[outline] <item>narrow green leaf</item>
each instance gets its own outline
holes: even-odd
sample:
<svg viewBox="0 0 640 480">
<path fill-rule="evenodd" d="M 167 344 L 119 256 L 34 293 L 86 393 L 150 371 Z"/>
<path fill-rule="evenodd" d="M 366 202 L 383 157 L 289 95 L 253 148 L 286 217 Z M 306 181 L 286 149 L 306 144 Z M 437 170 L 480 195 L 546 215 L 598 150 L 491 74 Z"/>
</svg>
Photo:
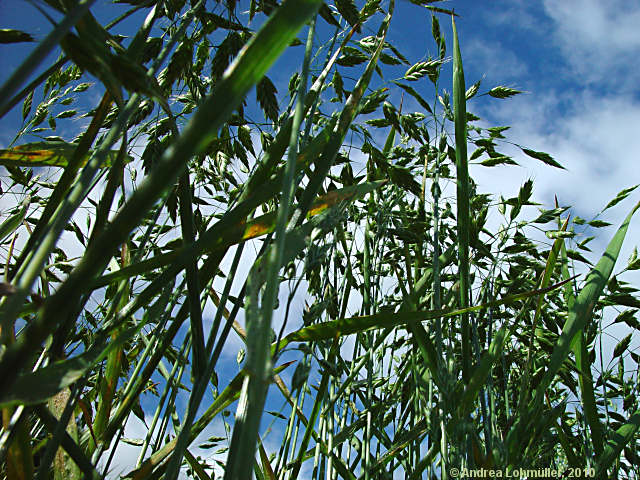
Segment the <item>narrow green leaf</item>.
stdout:
<svg viewBox="0 0 640 480">
<path fill-rule="evenodd" d="M 24 220 L 27 210 L 29 203 L 27 200 L 20 208 L 15 214 L 5 220 L 0 226 L 0 243 L 4 242 L 5 239 L 10 235 L 21 225 Z"/>
<path fill-rule="evenodd" d="M 600 260 L 587 276 L 585 284 L 576 298 L 575 303 L 569 307 L 569 316 L 564 325 L 562 332 L 555 345 L 552 356 L 547 369 L 536 389 L 534 398 L 532 402 L 532 408 L 541 405 L 545 392 L 560 369 L 578 335 L 585 327 L 591 319 L 594 308 L 612 272 L 628 229 L 632 216 L 640 206 L 640 202 L 633 208 L 610 242 L 604 254 Z"/>
<path fill-rule="evenodd" d="M 32 405 L 44 402 L 63 389 L 73 384 L 98 362 L 107 357 L 110 352 L 121 346 L 139 332 L 144 323 L 138 325 L 122 331 L 115 340 L 111 341 L 106 347 L 101 343 L 96 343 L 84 353 L 70 359 L 57 362 L 32 372 L 19 375 L 11 389 L 0 393 L 0 406 L 5 407 L 13 405 Z"/>
<path fill-rule="evenodd" d="M 640 185 L 635 185 L 635 186 L 624 189 L 619 192 L 614 199 L 613 199 L 603 208 L 603 212 L 608 209 L 616 205 L 623 200 Z"/>
<path fill-rule="evenodd" d="M 558 168 L 564 169 L 564 167 L 552 158 L 549 154 L 542 152 L 535 151 L 527 148 L 520 147 L 523 152 L 530 157 L 539 160 L 548 165 Z"/>
<path fill-rule="evenodd" d="M 462 309 L 468 307 L 469 303 L 468 295 L 470 286 L 469 259 L 469 233 L 471 228 L 469 203 L 470 199 L 467 150 L 467 122 L 464 73 L 457 31 L 454 18 L 452 15 L 453 41 L 453 97 L 456 153 L 457 213 L 458 262 L 460 289 L 460 305 Z M 468 315 L 464 313 L 461 318 L 462 327 L 462 371 L 465 382 L 470 381 L 471 355 L 471 333 Z"/>
<path fill-rule="evenodd" d="M 397 85 L 406 92 L 416 99 L 421 106 L 429 113 L 433 113 L 431 107 L 426 101 L 416 90 L 409 86 L 396 81 L 392 81 Z"/>
<path fill-rule="evenodd" d="M 0 29 L 0 44 L 16 43 L 25 42 L 33 42 L 34 38 L 29 34 L 18 30 L 10 29 Z"/>
<path fill-rule="evenodd" d="M 617 431 L 612 434 L 612 439 L 608 442 L 602 455 L 598 460 L 596 468 L 596 478 L 607 478 L 607 470 L 618 458 L 625 446 L 635 438 L 636 433 L 640 427 L 640 413 L 636 413 L 630 417 L 628 422 L 621 426 Z"/>
<path fill-rule="evenodd" d="M 498 86 L 493 88 L 487 92 L 491 97 L 502 99 L 506 98 L 522 93 L 521 91 L 511 88 L 504 86 Z"/>
<path fill-rule="evenodd" d="M 408 322 L 428 320 L 439 317 L 450 317 L 482 310 L 492 307 L 510 304 L 534 296 L 546 293 L 564 285 L 568 281 L 564 281 L 545 288 L 507 296 L 501 299 L 465 308 L 451 310 L 447 309 L 415 311 L 387 312 L 363 316 L 344 318 L 308 326 L 288 334 L 283 340 L 280 349 L 292 342 L 304 342 L 325 340 L 374 329 L 402 326 Z"/>
<path fill-rule="evenodd" d="M 357 8 L 353 0 L 334 0 L 338 11 L 347 22 L 352 27 L 356 26 L 359 22 L 359 13 Z"/>
<path fill-rule="evenodd" d="M 46 166 L 67 167 L 77 147 L 77 145 L 71 143 L 56 141 L 50 142 L 38 142 L 26 144 L 8 149 L 0 150 L 0 165 L 7 166 Z M 108 153 L 103 168 L 109 168 L 116 160 L 119 152 L 115 150 Z M 86 164 L 94 151 L 89 151 L 83 158 L 82 165 Z M 134 159 L 127 155 L 126 160 L 127 163 Z"/>
<path fill-rule="evenodd" d="M 13 382 L 8 373 L 22 368 L 32 352 L 58 325 L 65 318 L 72 303 L 67 300 L 74 297 L 104 269 L 113 250 L 122 243 L 150 210 L 156 202 L 173 184 L 192 156 L 205 151 L 212 139 L 216 137 L 218 129 L 241 103 L 248 92 L 265 74 L 268 69 L 288 46 L 304 23 L 316 12 L 322 2 L 318 0 L 286 0 L 262 26 L 260 30 L 247 44 L 226 71 L 209 96 L 202 103 L 171 149 L 167 149 L 155 167 L 128 200 L 105 230 L 87 249 L 81 261 L 56 292 L 48 298 L 42 312 L 27 328 L 28 332 L 15 343 L 7 348 L 0 362 L 0 380 L 6 388 Z"/>
</svg>

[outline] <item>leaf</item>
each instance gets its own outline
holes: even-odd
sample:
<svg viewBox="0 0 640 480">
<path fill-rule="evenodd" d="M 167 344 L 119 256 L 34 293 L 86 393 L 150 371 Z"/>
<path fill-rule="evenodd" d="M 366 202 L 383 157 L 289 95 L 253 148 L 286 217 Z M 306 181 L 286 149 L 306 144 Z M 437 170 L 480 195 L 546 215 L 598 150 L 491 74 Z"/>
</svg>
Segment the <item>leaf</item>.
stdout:
<svg viewBox="0 0 640 480">
<path fill-rule="evenodd" d="M 632 334 L 630 333 L 622 340 L 615 346 L 613 356 L 612 358 L 614 359 L 621 356 L 626 350 L 628 348 L 632 338 Z"/>
<path fill-rule="evenodd" d="M 425 1 L 415 0 L 410 0 L 411 2 L 415 4 L 424 6 L 428 9 L 434 12 L 441 13 L 454 17 L 458 17 L 459 15 L 457 14 L 452 10 L 442 8 L 429 5 L 424 5 Z"/>
<path fill-rule="evenodd" d="M 190 433 L 190 442 L 194 441 L 197 437 L 206 427 L 210 425 L 213 419 L 235 401 L 239 398 L 246 372 L 242 369 L 229 383 L 221 393 L 217 396 L 198 420 L 192 425 Z M 129 472 L 125 477 L 139 480 L 146 479 L 154 468 L 161 463 L 172 453 L 176 446 L 178 437 L 174 437 L 171 441 L 163 445 L 161 449 L 154 453 L 138 468 Z M 273 369 L 274 375 L 278 374 L 294 362 L 288 362 Z M 217 441 L 221 437 L 212 437 L 208 440 L 213 442 Z"/>
<path fill-rule="evenodd" d="M 545 288 L 507 296 L 501 299 L 455 310 L 444 309 L 436 310 L 410 311 L 393 312 L 383 311 L 377 314 L 339 319 L 322 323 L 318 323 L 295 331 L 287 335 L 279 347 L 280 349 L 292 342 L 302 342 L 326 340 L 375 329 L 403 326 L 410 322 L 419 322 L 439 317 L 446 318 L 482 310 L 502 305 L 508 305 L 521 300 L 549 292 L 563 285 L 568 281 L 564 281 Z"/>
<path fill-rule="evenodd" d="M 125 330 L 106 346 L 102 342 L 97 342 L 85 352 L 73 358 L 54 363 L 34 371 L 19 375 L 11 389 L 0 393 L 0 406 L 5 407 L 15 405 L 32 405 L 44 402 L 85 375 L 87 371 L 104 358 L 112 351 L 121 346 L 138 332 L 145 324 L 141 321 L 138 325 Z"/>
<path fill-rule="evenodd" d="M 24 101 L 23 104 L 22 114 L 22 118 L 24 121 L 29 114 L 31 110 L 32 106 L 32 103 L 34 91 L 33 89 L 27 96 Z"/>
<path fill-rule="evenodd" d="M 286 420 L 287 418 L 282 413 L 274 411 L 266 411 L 265 413 L 269 414 L 280 419 Z"/>
<path fill-rule="evenodd" d="M 502 99 L 506 98 L 522 93 L 521 91 L 504 86 L 498 86 L 493 88 L 487 92 L 491 97 Z"/>
<path fill-rule="evenodd" d="M 275 86 L 266 75 L 258 84 L 256 88 L 256 93 L 257 99 L 266 117 L 276 123 L 278 116 L 278 101 L 276 96 L 277 90 Z"/>
<path fill-rule="evenodd" d="M 600 228 L 604 227 L 609 226 L 612 224 L 601 220 L 593 220 L 587 223 L 594 228 Z"/>
<path fill-rule="evenodd" d="M 0 29 L 0 43 L 3 44 L 13 43 L 28 42 L 32 42 L 35 40 L 31 35 L 21 31 L 12 29 Z"/>
<path fill-rule="evenodd" d="M 431 60 L 424 62 L 419 62 L 410 67 L 405 73 L 403 78 L 410 81 L 416 81 L 425 76 L 426 75 L 433 75 L 437 74 L 439 68 L 442 64 L 442 60 Z"/>
<path fill-rule="evenodd" d="M 338 11 L 351 27 L 356 26 L 360 21 L 359 17 L 359 13 L 357 8 L 353 0 L 334 0 Z"/>
<path fill-rule="evenodd" d="M 505 344 L 510 338 L 515 328 L 515 324 L 508 328 L 508 323 L 505 322 L 498 332 L 494 336 L 488 349 L 482 356 L 471 374 L 471 377 L 457 405 L 457 413 L 456 418 L 463 418 L 471 412 L 478 394 L 485 385 L 486 380 L 489 375 L 494 364 L 498 359 L 502 357 Z"/>
<path fill-rule="evenodd" d="M 606 445 L 603 453 L 598 460 L 596 468 L 596 478 L 607 478 L 607 470 L 619 457 L 620 453 L 627 444 L 634 439 L 636 433 L 640 427 L 640 413 L 635 412 L 629 419 L 630 420 L 615 431 L 611 436 L 611 440 Z"/>
<path fill-rule="evenodd" d="M 532 404 L 534 409 L 541 405 L 545 392 L 562 366 L 578 336 L 591 320 L 594 307 L 599 299 L 612 272 L 628 229 L 632 216 L 640 206 L 640 202 L 633 208 L 610 242 L 600 260 L 587 276 L 586 282 L 573 303 L 569 307 L 569 313 L 561 334 L 556 343 L 545 374 L 538 384 Z"/>
<path fill-rule="evenodd" d="M 623 200 L 633 191 L 637 188 L 640 184 L 624 189 L 619 192 L 614 199 L 613 199 L 606 205 L 602 211 L 603 212 L 608 209 L 614 206 Z"/>
<path fill-rule="evenodd" d="M 17 212 L 5 220 L 0 226 L 0 243 L 4 242 L 6 238 L 10 235 L 21 225 L 24 220 L 29 202 L 28 200 L 27 202 L 23 202 L 23 204 Z"/>
<path fill-rule="evenodd" d="M 77 145 L 65 142 L 55 141 L 53 142 L 37 142 L 26 144 L 8 149 L 0 150 L 0 165 L 7 166 L 25 166 L 29 167 L 40 166 L 47 166 L 66 167 L 75 152 Z M 107 153 L 106 160 L 102 167 L 107 168 L 114 164 L 120 151 L 114 150 Z M 82 165 L 85 165 L 93 153 L 93 151 L 89 151 L 83 158 Z M 127 155 L 125 163 L 132 161 L 132 157 Z"/>
<path fill-rule="evenodd" d="M 467 148 L 467 122 L 464 72 L 458 36 L 454 16 L 451 17 L 453 36 L 453 106 L 455 133 L 456 190 L 458 261 L 460 293 L 458 303 L 463 309 L 469 306 L 470 273 L 469 260 L 469 248 L 471 224 L 470 219 L 470 196 Z M 463 378 L 466 384 L 470 381 L 471 357 L 471 334 L 468 314 L 462 313 L 461 319 L 462 367 Z M 520 198 L 532 188 L 532 183 L 526 182 L 520 190 Z"/>
<path fill-rule="evenodd" d="M 575 232 L 570 231 L 554 230 L 552 231 L 547 231 L 545 232 L 546 236 L 550 239 L 568 238 L 572 238 L 575 236 Z"/>
<path fill-rule="evenodd" d="M 549 154 L 542 152 L 535 151 L 527 148 L 520 147 L 523 152 L 530 157 L 539 160 L 548 165 L 563 169 L 565 168 L 552 158 Z"/>
<path fill-rule="evenodd" d="M 416 90 L 409 86 L 396 81 L 392 81 L 403 90 L 408 93 L 415 98 L 418 102 L 428 113 L 432 113 L 431 106 L 424 99 Z"/>
</svg>

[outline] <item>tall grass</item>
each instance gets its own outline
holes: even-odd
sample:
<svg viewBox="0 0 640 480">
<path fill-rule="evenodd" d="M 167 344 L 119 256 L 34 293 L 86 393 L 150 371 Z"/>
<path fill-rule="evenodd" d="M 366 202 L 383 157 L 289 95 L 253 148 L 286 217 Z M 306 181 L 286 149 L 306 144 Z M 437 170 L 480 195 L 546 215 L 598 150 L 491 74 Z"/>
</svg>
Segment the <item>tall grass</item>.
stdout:
<svg viewBox="0 0 640 480">
<path fill-rule="evenodd" d="M 144 18 L 138 31 L 122 41 L 90 13 L 91 2 L 48 2 L 64 18 L 1 87 L 2 116 L 22 100 L 22 122 L 14 142 L 0 151 L 3 196 L 17 199 L 0 223 L 5 278 L 1 288 L 0 406 L 3 414 L 0 447 L 4 478 L 136 478 L 316 479 L 452 478 L 457 468 L 493 468 L 510 475 L 521 468 L 553 468 L 570 477 L 578 471 L 601 478 L 638 478 L 637 371 L 628 368 L 639 360 L 626 336 L 609 352 L 601 348 L 607 321 L 638 328 L 636 290 L 620 274 L 640 267 L 636 257 L 618 273 L 614 269 L 636 205 L 592 265 L 580 252 L 589 249 L 575 237 L 584 224 L 558 205 L 532 212 L 533 182 L 525 181 L 516 197 L 505 199 L 478 193 L 469 164 L 500 169 L 515 161 L 499 152 L 505 128 L 483 128 L 471 111 L 482 85 L 466 86 L 463 66 L 464 32 L 458 33 L 452 12 L 421 0 L 406 8 L 430 12 L 433 41 L 423 60 L 412 64 L 386 37 L 394 24 L 394 2 L 290 0 L 241 5 L 201 1 L 137 3 L 118 18 Z M 520 92 L 495 85 L 482 93 L 499 101 Z M 526 156 L 562 168 L 550 155 L 521 146 Z M 631 186 L 605 206 L 605 211 L 635 192 Z M 46 66 L 46 53 L 58 49 L 61 58 Z M 121 464 L 125 449 L 135 450 L 133 463 Z M 439 25 L 451 17 L 451 38 Z M 290 67 L 288 88 L 280 79 Z M 69 123 L 83 113 L 90 121 Z M 496 229 L 488 218 L 503 219 Z"/>
</svg>

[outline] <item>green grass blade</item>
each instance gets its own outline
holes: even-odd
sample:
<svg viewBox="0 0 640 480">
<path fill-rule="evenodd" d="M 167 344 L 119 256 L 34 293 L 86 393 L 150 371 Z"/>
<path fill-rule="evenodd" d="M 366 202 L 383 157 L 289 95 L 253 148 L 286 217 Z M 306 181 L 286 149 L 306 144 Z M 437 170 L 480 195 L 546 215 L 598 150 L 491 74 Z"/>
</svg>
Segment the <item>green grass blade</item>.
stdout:
<svg viewBox="0 0 640 480">
<path fill-rule="evenodd" d="M 27 201 L 25 205 L 24 203 L 15 214 L 5 220 L 0 226 L 0 243 L 2 242 L 18 228 L 22 223 L 25 217 L 27 211 L 28 205 Z"/>
<path fill-rule="evenodd" d="M 0 165 L 7 166 L 22 166 L 29 167 L 44 166 L 67 167 L 76 150 L 77 145 L 71 144 L 64 142 L 35 142 L 14 147 L 10 149 L 0 150 Z M 115 161 L 119 153 L 116 149 L 108 153 L 105 162 L 100 166 L 103 168 L 109 168 Z M 93 153 L 92 151 L 86 152 L 81 160 L 80 166 L 85 165 Z M 132 161 L 132 157 L 126 156 L 126 163 Z"/>
<path fill-rule="evenodd" d="M 635 438 L 637 432 L 640 428 L 640 413 L 635 413 L 630 417 L 628 422 L 621 426 L 617 431 L 613 433 L 611 440 L 607 444 L 602 455 L 597 462 L 596 471 L 596 478 L 607 478 L 607 470 L 618 458 L 625 446 Z"/>
<path fill-rule="evenodd" d="M 245 391 L 247 402 L 245 406 L 239 405 L 224 478 L 230 480 L 250 477 L 250 470 L 247 459 L 255 457 L 256 441 L 259 437 L 259 429 L 272 368 L 269 337 L 273 312 L 280 285 L 279 272 L 283 263 L 289 217 L 289 213 L 296 189 L 295 174 L 298 151 L 298 136 L 304 113 L 304 104 L 315 29 L 315 17 L 310 22 L 308 36 L 297 95 L 297 100 L 293 120 L 286 165 L 282 183 L 282 193 L 276 219 L 274 243 L 268 252 L 263 266 L 266 277 L 264 282 L 260 281 L 257 268 L 251 270 L 247 284 L 246 316 L 247 334 L 247 358 L 246 367 L 250 373 Z M 258 306 L 258 295 L 264 283 L 264 289 Z"/>
<path fill-rule="evenodd" d="M 469 414 L 472 410 L 476 399 L 481 389 L 485 387 L 486 381 L 494 364 L 501 358 L 506 343 L 511 337 L 516 327 L 515 323 L 510 326 L 507 321 L 494 336 L 488 349 L 473 370 L 468 383 L 459 402 L 457 409 L 456 418 L 462 418 Z"/>
<path fill-rule="evenodd" d="M 628 229 L 632 216 L 640 206 L 640 202 L 631 211 L 610 242 L 601 259 L 587 276 L 585 285 L 581 290 L 569 311 L 569 316 L 564 326 L 553 352 L 549 367 L 537 387 L 533 401 L 533 406 L 541 404 L 545 391 L 549 386 L 563 363 L 577 338 L 577 334 L 582 331 L 590 320 L 595 306 L 612 272 Z"/>
<path fill-rule="evenodd" d="M 298 330 L 291 333 L 284 338 L 280 349 L 292 342 L 304 342 L 325 340 L 374 329 L 403 326 L 409 322 L 429 320 L 440 316 L 444 318 L 478 311 L 503 305 L 507 305 L 524 299 L 546 293 L 558 288 L 567 282 L 560 282 L 549 287 L 507 296 L 501 299 L 461 309 L 447 310 L 448 309 L 413 311 L 400 311 L 395 313 L 385 312 L 364 316 L 344 318 L 312 325 Z"/>
<path fill-rule="evenodd" d="M 233 245 L 243 241 L 259 237 L 273 232 L 275 227 L 275 213 L 268 213 L 248 221 L 242 220 L 230 226 L 226 221 L 215 225 L 206 232 L 202 234 L 200 239 L 192 245 L 186 246 L 177 251 L 160 254 L 102 276 L 94 281 L 92 288 L 105 286 L 115 281 L 129 278 L 146 273 L 151 270 L 171 265 L 172 273 L 183 266 L 187 260 L 208 253 L 224 250 Z M 343 202 L 352 202 L 374 189 L 379 188 L 384 182 L 380 181 L 350 186 L 329 192 L 325 195 L 318 197 L 313 203 L 307 214 L 308 219 L 322 214 Z"/>
<path fill-rule="evenodd" d="M 538 300 L 529 338 L 529 344 L 524 374 L 521 382 L 519 404 L 521 409 L 525 409 L 529 391 L 530 377 L 530 373 L 532 358 L 533 344 L 537 327 L 541 312 L 544 297 L 540 297 Z M 539 286 L 542 288 L 546 287 L 550 282 L 560 248 L 564 246 L 564 240 L 558 237 L 554 242 L 550 250 L 542 277 Z M 567 218 L 559 231 L 566 231 L 569 219 Z M 568 270 L 563 278 L 568 281 L 569 275 Z M 570 289 L 570 285 L 566 284 L 564 290 Z"/>
<path fill-rule="evenodd" d="M 470 287 L 469 274 L 469 233 L 470 229 L 469 208 L 470 196 L 467 157 L 467 123 L 464 73 L 457 32 L 454 18 L 452 15 L 453 41 L 453 96 L 456 152 L 457 192 L 456 200 L 457 212 L 458 261 L 460 288 L 460 305 L 462 309 L 470 305 L 468 296 Z M 462 369 L 464 381 L 469 381 L 472 361 L 470 340 L 471 334 L 468 315 L 464 313 L 461 317 L 462 327 Z"/>
<path fill-rule="evenodd" d="M 322 376 L 318 391 L 315 397 L 314 403 L 310 417 L 295 461 L 291 475 L 291 478 L 298 478 L 298 474 L 302 465 L 303 459 L 313 432 L 315 427 L 314 427 L 322 406 L 323 398 L 327 390 L 328 383 L 331 376 L 329 370 L 325 369 Z M 333 342 L 331 349 L 335 352 L 339 344 L 338 343 L 337 338 Z"/>
<path fill-rule="evenodd" d="M 246 373 L 244 370 L 237 374 L 211 404 L 198 420 L 192 425 L 190 433 L 190 442 L 194 441 L 199 434 L 212 422 L 214 418 L 227 408 L 235 401 L 239 398 Z M 166 444 L 149 458 L 138 468 L 129 472 L 126 477 L 135 480 L 141 480 L 147 478 L 153 471 L 157 467 L 162 464 L 173 451 L 177 442 L 177 437 Z M 277 375 L 293 363 L 289 362 L 274 368 L 274 374 Z"/>
<path fill-rule="evenodd" d="M 393 13 L 394 0 L 392 0 L 389 7 L 389 11 L 378 32 L 379 42 L 364 71 L 352 91 L 341 113 L 336 127 L 331 138 L 325 148 L 313 176 L 310 180 L 300 201 L 293 215 L 292 225 L 300 224 L 302 220 L 335 160 L 337 154 L 343 143 L 345 137 L 357 113 L 362 98 L 368 86 L 385 44 L 385 39 Z"/>
<path fill-rule="evenodd" d="M 202 313 L 200 302 L 200 287 L 198 279 L 198 257 L 194 255 L 185 267 L 188 293 L 187 299 L 190 309 L 190 325 L 192 337 L 192 377 L 197 378 L 205 368 L 206 362 L 206 357 Z M 189 174 L 186 170 L 180 177 L 178 188 L 180 219 L 182 237 L 184 244 L 192 244 L 195 240 L 195 227 Z"/>
<path fill-rule="evenodd" d="M 603 432 L 597 409 L 590 364 L 589 357 L 586 347 L 584 331 L 584 326 L 578 335 L 576 343 L 572 347 L 578 372 L 578 378 L 580 390 L 582 394 L 581 400 L 583 404 L 585 414 L 591 433 L 591 439 L 596 455 L 600 455 L 604 449 L 603 440 Z M 569 279 L 568 260 L 564 239 L 557 239 L 562 241 L 561 249 L 562 263 L 562 279 Z M 573 309 L 576 301 L 574 293 L 570 283 L 567 283 L 564 288 L 565 298 L 569 310 Z"/>
</svg>

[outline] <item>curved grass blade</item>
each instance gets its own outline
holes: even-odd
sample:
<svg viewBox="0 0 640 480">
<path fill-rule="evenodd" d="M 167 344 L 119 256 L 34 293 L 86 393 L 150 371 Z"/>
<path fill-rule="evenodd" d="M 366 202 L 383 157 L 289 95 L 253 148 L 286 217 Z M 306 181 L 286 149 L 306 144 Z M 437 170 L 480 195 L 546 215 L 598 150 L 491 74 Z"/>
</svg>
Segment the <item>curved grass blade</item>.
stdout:
<svg viewBox="0 0 640 480">
<path fill-rule="evenodd" d="M 528 396 L 530 380 L 530 373 L 532 358 L 531 353 L 533 349 L 533 344 L 536 331 L 542 308 L 543 299 L 541 296 L 538 300 L 529 338 L 529 344 L 524 374 L 522 378 L 520 393 L 519 404 L 522 409 L 526 406 L 526 400 Z M 564 247 L 564 242 L 563 238 L 557 238 L 554 242 L 550 250 L 542 277 L 539 285 L 542 289 L 549 284 L 561 246 Z M 566 231 L 570 217 L 567 218 L 559 231 Z M 566 280 L 570 277 L 567 270 L 566 275 L 562 277 Z M 570 287 L 567 283 L 565 286 L 565 294 Z"/>
<path fill-rule="evenodd" d="M 607 444 L 602 454 L 597 463 L 596 470 L 596 478 L 607 478 L 607 470 L 619 456 L 626 445 L 634 439 L 637 432 L 640 428 L 640 413 L 636 413 L 630 417 L 628 422 L 621 426 L 617 431 L 613 433 L 612 438 Z"/>
<path fill-rule="evenodd" d="M 407 323 L 413 321 L 422 321 L 440 317 L 451 317 L 502 305 L 507 305 L 534 296 L 546 293 L 562 286 L 568 282 L 564 281 L 545 288 L 507 296 L 502 299 L 484 303 L 462 309 L 448 310 L 447 309 L 399 312 L 394 313 L 384 312 L 371 315 L 345 318 L 316 324 L 306 327 L 291 333 L 284 338 L 280 349 L 292 342 L 304 342 L 325 340 L 374 329 L 403 326 Z"/>
<path fill-rule="evenodd" d="M 591 439 L 596 455 L 600 455 L 603 450 L 603 433 L 597 409 L 590 364 L 586 344 L 585 337 L 584 328 L 579 332 L 576 343 L 572 347 L 574 353 L 576 366 L 578 370 L 578 378 L 580 390 L 582 394 L 581 400 L 584 407 L 585 416 L 591 432 Z M 562 278 L 569 279 L 568 263 L 568 259 L 564 240 L 558 239 L 562 242 L 561 246 L 562 266 Z M 571 284 L 567 283 L 564 288 L 565 298 L 570 311 L 573 307 L 576 301 Z"/>
<path fill-rule="evenodd" d="M 554 349 L 548 369 L 536 389 L 532 407 L 541 404 L 544 394 L 569 353 L 572 346 L 577 339 L 577 335 L 589 322 L 595 306 L 612 272 L 628 229 L 632 216 L 640 206 L 639 202 L 629 214 L 612 239 L 600 260 L 587 276 L 585 285 L 576 298 L 575 302 L 569 310 L 569 315 Z"/>
<path fill-rule="evenodd" d="M 600 260 L 587 276 L 585 284 L 576 298 L 574 303 L 569 306 L 569 313 L 561 334 L 556 343 L 545 373 L 537 387 L 529 406 L 528 415 L 521 415 L 516 421 L 507 435 L 506 442 L 512 458 L 517 456 L 516 450 L 520 450 L 520 442 L 531 419 L 538 417 L 543 404 L 544 395 L 572 349 L 578 344 L 578 337 L 591 319 L 594 308 L 612 272 L 628 229 L 632 216 L 640 206 L 639 202 L 630 212 L 610 242 Z"/>
<path fill-rule="evenodd" d="M 276 212 L 274 241 L 265 257 L 266 262 L 255 263 L 249 274 L 245 307 L 247 356 L 246 367 L 250 373 L 243 387 L 243 396 L 238 407 L 224 478 L 229 480 L 245 478 L 251 475 L 247 459 L 255 457 L 256 443 L 259 438 L 259 428 L 268 388 L 268 381 L 271 375 L 272 363 L 269 346 L 269 335 L 274 308 L 280 284 L 279 274 L 285 254 L 284 250 L 287 240 L 287 225 L 296 187 L 295 176 L 298 148 L 299 132 L 305 110 L 304 103 L 317 15 L 310 21 L 292 125 L 287 159 L 281 185 L 281 200 Z M 262 279 L 258 269 L 264 269 L 266 276 Z M 174 457 L 173 465 L 177 464 Z"/>
</svg>

